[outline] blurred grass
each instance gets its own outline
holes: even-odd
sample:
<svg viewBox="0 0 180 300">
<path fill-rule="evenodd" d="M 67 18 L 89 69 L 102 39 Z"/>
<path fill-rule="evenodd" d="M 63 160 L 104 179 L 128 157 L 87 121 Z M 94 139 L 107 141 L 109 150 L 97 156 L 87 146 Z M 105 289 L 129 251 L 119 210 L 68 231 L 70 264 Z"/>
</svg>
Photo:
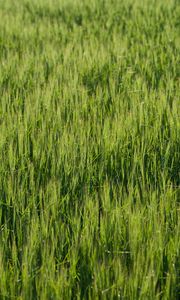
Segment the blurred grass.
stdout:
<svg viewBox="0 0 180 300">
<path fill-rule="evenodd" d="M 65 1 L 47 0 L 0 1 L 0 188 L 0 299 L 180 299 L 180 244 L 179 240 L 180 226 L 179 214 L 180 208 L 180 121 L 179 117 L 180 91 L 180 2 L 173 0 L 144 1 L 74 0 Z"/>
</svg>

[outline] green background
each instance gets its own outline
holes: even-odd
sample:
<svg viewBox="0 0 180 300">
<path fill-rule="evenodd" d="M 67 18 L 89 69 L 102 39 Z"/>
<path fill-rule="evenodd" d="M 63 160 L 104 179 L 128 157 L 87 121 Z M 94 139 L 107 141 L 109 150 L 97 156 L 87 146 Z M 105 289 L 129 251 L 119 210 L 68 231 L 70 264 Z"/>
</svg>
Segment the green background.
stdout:
<svg viewBox="0 0 180 300">
<path fill-rule="evenodd" d="M 180 290 L 180 149 L 180 2 L 173 0 L 142 1 L 88 0 L 50 1 L 0 0 L 0 299 L 53 299 L 119 299 L 126 300 L 179 299 Z"/>
</svg>

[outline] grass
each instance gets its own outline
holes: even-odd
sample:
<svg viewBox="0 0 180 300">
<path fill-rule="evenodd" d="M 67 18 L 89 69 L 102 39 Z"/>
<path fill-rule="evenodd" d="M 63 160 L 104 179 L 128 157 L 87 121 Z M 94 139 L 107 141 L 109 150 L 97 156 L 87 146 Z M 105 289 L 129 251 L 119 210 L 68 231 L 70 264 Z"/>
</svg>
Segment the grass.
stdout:
<svg viewBox="0 0 180 300">
<path fill-rule="evenodd" d="M 0 1 L 0 185 L 0 299 L 45 299 L 120 299 L 125 300 L 179 299 L 180 295 L 180 117 L 180 6 L 178 0 L 151 1 L 147 0 L 121 0 L 71 0 L 67 1 L 45 0 Z"/>
</svg>

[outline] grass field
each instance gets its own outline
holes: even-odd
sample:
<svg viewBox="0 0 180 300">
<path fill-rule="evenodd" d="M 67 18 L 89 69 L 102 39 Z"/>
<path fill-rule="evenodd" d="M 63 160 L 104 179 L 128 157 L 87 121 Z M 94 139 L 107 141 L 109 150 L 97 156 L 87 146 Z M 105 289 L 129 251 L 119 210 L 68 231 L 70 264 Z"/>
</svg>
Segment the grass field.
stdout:
<svg viewBox="0 0 180 300">
<path fill-rule="evenodd" d="M 146 300 L 163 299 L 178 300 L 180 296 L 180 2 L 173 0 L 66 0 L 0 0 L 0 300 L 16 299 L 21 300 L 117 299 L 124 300 Z"/>
</svg>

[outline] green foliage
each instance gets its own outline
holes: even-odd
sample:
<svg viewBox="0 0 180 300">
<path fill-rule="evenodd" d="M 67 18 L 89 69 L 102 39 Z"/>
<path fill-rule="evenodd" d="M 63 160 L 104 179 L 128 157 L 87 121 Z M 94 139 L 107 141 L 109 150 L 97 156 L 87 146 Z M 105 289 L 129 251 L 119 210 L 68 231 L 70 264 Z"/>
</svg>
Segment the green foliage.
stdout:
<svg viewBox="0 0 180 300">
<path fill-rule="evenodd" d="M 0 299 L 54 299 L 143 299 L 180 299 L 180 217 L 180 121 L 179 117 L 180 91 L 180 6 L 177 0 L 125 0 L 121 1 L 109 0 L 36 0 L 0 1 L 0 192 Z"/>
</svg>

